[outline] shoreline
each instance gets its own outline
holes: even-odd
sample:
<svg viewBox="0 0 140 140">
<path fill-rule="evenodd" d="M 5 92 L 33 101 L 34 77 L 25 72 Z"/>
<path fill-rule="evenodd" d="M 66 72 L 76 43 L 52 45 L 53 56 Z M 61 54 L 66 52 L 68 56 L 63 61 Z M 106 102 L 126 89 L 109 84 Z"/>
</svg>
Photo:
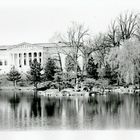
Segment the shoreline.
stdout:
<svg viewBox="0 0 140 140">
<path fill-rule="evenodd" d="M 34 87 L 30 86 L 31 87 L 16 87 L 16 88 L 12 86 L 7 86 L 9 87 L 3 86 L 1 88 L 0 86 L 0 90 L 6 90 L 19 91 L 34 91 Z"/>
<path fill-rule="evenodd" d="M 86 95 L 90 96 L 99 95 L 108 95 L 112 93 L 113 94 L 127 94 L 136 95 L 140 95 L 140 89 L 135 90 L 137 89 L 128 88 L 124 88 L 117 86 L 119 87 L 113 88 L 110 90 L 109 90 L 106 88 L 103 92 L 99 87 L 98 89 L 94 89 L 91 91 L 75 91 L 74 89 L 66 88 L 60 91 L 57 89 L 48 89 L 43 91 L 39 90 L 37 90 L 38 95 L 49 96 L 82 96 Z M 0 86 L 0 91 L 9 92 L 17 92 L 34 93 L 35 89 L 34 86 L 23 87 L 17 86 L 16 88 L 13 86 L 2 86 L 1 88 Z"/>
</svg>

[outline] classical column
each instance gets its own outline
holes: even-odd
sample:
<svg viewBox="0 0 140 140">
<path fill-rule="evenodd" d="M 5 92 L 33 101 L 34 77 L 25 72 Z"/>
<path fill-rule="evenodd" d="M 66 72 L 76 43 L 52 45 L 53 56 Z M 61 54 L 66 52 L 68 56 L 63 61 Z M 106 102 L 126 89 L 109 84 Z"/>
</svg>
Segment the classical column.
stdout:
<svg viewBox="0 0 140 140">
<path fill-rule="evenodd" d="M 10 62 L 11 60 L 11 65 L 13 65 L 13 54 L 11 52 L 11 59 Z"/>
<path fill-rule="evenodd" d="M 22 66 L 22 54 L 20 52 L 20 58 L 19 56 L 20 62 L 20 69 Z"/>
<path fill-rule="evenodd" d="M 17 54 L 15 52 L 14 56 L 15 58 L 14 59 L 15 67 L 17 67 Z"/>
<path fill-rule="evenodd" d="M 18 55 L 19 54 L 15 53 L 15 66 L 17 69 L 18 65 Z"/>
<path fill-rule="evenodd" d="M 41 52 L 41 58 L 40 56 L 41 60 L 41 66 L 43 66 L 43 52 Z"/>
<path fill-rule="evenodd" d="M 12 53 L 12 65 L 14 65 L 14 53 Z"/>
<path fill-rule="evenodd" d="M 37 54 L 37 60 L 39 63 L 39 57 L 40 59 L 39 53 L 38 51 Z"/>
<path fill-rule="evenodd" d="M 12 63 L 12 56 L 10 52 L 8 59 L 7 58 L 7 63 L 10 67 Z"/>
<path fill-rule="evenodd" d="M 19 67 L 21 67 L 21 53 L 19 53 Z"/>
<path fill-rule="evenodd" d="M 16 53 L 14 53 L 14 64 L 16 68 Z"/>
<path fill-rule="evenodd" d="M 5 60 L 3 58 L 2 62 L 2 66 L 5 66 Z"/>
<path fill-rule="evenodd" d="M 17 53 L 17 66 L 19 69 L 19 53 Z"/>
<path fill-rule="evenodd" d="M 29 66 L 29 53 L 26 53 L 26 65 Z"/>
<path fill-rule="evenodd" d="M 15 54 L 13 52 L 13 66 L 15 66 Z"/>
<path fill-rule="evenodd" d="M 24 65 L 24 53 L 22 53 L 21 55 L 22 57 L 22 61 L 21 59 L 22 68 Z"/>
<path fill-rule="evenodd" d="M 32 51 L 31 55 L 32 61 L 33 63 L 34 57 L 34 53 Z"/>
</svg>

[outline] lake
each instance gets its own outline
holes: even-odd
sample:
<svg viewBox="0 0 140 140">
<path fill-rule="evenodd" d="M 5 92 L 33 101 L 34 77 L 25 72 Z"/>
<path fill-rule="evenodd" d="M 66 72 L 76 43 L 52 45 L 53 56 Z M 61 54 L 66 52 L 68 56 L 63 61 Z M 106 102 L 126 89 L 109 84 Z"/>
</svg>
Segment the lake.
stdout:
<svg viewBox="0 0 140 140">
<path fill-rule="evenodd" d="M 140 97 L 131 95 L 123 95 L 113 94 L 105 96 L 99 96 L 99 95 L 92 97 L 52 97 L 36 96 L 32 94 L 22 93 L 5 92 L 1 91 L 0 96 L 0 129 L 3 130 L 63 130 L 89 130 L 120 129 L 140 129 Z"/>
</svg>

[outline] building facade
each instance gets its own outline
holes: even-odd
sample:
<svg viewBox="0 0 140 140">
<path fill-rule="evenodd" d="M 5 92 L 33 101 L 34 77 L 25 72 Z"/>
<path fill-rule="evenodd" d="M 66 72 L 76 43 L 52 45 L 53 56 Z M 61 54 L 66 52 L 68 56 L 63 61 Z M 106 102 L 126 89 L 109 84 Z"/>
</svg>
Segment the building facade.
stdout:
<svg viewBox="0 0 140 140">
<path fill-rule="evenodd" d="M 63 52 L 67 52 L 71 50 L 67 47 L 66 47 L 60 43 L 42 43 L 32 44 L 24 42 L 16 45 L 14 45 L 0 46 L 0 74 L 5 74 L 9 72 L 13 66 L 20 72 L 26 73 L 25 72 L 29 71 L 30 67 L 30 63 L 35 59 L 37 59 L 37 61 L 41 63 L 42 67 L 43 67 L 46 62 L 46 61 L 48 57 L 52 57 L 57 59 L 58 55 L 58 51 L 61 58 L 62 66 L 63 70 L 65 70 L 65 62 L 66 54 Z"/>
</svg>

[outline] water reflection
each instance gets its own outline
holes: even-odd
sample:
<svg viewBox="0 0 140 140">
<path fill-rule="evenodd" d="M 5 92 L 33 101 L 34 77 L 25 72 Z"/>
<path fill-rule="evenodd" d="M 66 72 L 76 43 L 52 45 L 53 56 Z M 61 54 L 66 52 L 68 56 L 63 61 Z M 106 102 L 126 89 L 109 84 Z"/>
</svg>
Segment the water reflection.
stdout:
<svg viewBox="0 0 140 140">
<path fill-rule="evenodd" d="M 18 115 L 17 110 L 18 112 L 18 106 L 20 102 L 20 98 L 19 97 L 15 92 L 11 98 L 10 96 L 9 102 L 11 106 L 11 108 L 12 108 L 14 113 L 14 117 L 17 118 L 17 113 Z"/>
<path fill-rule="evenodd" d="M 31 112 L 30 116 L 31 118 L 34 117 L 40 117 L 41 115 L 41 98 L 37 96 L 34 96 L 31 102 Z"/>
<path fill-rule="evenodd" d="M 84 97 L 53 97 L 53 98 L 38 96 L 37 94 L 33 95 L 32 94 L 10 93 L 0 93 L 0 129 L 17 129 L 21 130 L 26 129 L 30 130 L 31 129 L 89 129 L 117 129 L 121 128 L 130 129 L 140 129 L 140 96 L 124 95 L 110 95 L 106 96 Z"/>
<path fill-rule="evenodd" d="M 120 97 L 120 96 L 109 95 L 107 99 L 108 100 L 104 100 L 103 103 L 105 107 L 105 111 L 110 113 L 110 115 L 117 115 L 119 110 L 123 104 L 123 96 Z"/>
<path fill-rule="evenodd" d="M 45 110 L 48 117 L 50 117 L 54 116 L 55 108 L 55 104 L 56 106 L 54 99 L 51 100 L 50 97 L 47 101 L 47 103 L 45 105 Z"/>
<path fill-rule="evenodd" d="M 9 104 L 10 103 L 12 108 L 15 110 L 16 110 L 16 107 L 17 109 L 19 102 L 20 104 L 20 99 L 18 95 L 15 93 L 14 94 L 9 100 Z"/>
</svg>

